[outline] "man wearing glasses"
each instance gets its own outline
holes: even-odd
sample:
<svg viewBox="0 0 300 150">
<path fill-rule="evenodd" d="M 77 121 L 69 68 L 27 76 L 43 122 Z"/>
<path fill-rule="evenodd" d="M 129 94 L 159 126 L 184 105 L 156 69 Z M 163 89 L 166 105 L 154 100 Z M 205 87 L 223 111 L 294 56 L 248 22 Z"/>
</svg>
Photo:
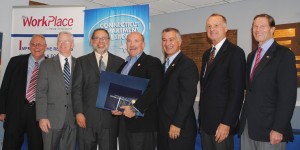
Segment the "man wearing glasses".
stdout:
<svg viewBox="0 0 300 150">
<path fill-rule="evenodd" d="M 4 121 L 4 126 L 5 134 L 4 132 L 3 150 L 21 149 L 22 144 L 24 139 L 24 133 L 26 133 L 28 138 L 28 149 L 33 150 L 39 150 L 43 149 L 43 145 L 41 131 L 37 122 L 36 119 L 35 96 L 36 92 L 36 80 L 38 73 L 40 63 L 45 59 L 44 53 L 47 47 L 46 41 L 44 35 L 33 35 L 30 41 L 29 50 L 30 48 L 31 53 L 26 55 L 22 55 L 11 58 L 6 69 L 3 79 L 0 91 L 0 121 Z"/>
<path fill-rule="evenodd" d="M 78 58 L 77 59 L 74 71 L 72 85 L 72 98 L 74 113 L 76 116 L 76 121 L 79 127 L 78 130 L 78 145 L 80 150 L 96 150 L 98 146 L 100 150 L 117 150 L 117 117 L 112 115 L 110 111 L 101 109 L 96 107 L 96 102 L 97 98 L 100 79 L 100 74 L 102 70 L 104 71 L 117 72 L 117 71 L 124 61 L 123 59 L 108 52 L 110 41 L 110 37 L 108 31 L 99 27 L 98 29 L 95 29 L 91 37 L 90 43 L 94 51 L 94 52 Z"/>
</svg>

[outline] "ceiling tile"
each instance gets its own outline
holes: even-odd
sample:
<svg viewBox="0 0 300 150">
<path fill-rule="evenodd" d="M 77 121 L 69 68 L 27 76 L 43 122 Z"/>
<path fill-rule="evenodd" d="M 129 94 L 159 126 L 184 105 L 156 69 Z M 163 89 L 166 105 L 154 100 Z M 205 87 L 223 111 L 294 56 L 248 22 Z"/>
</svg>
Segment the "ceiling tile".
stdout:
<svg viewBox="0 0 300 150">
<path fill-rule="evenodd" d="M 161 11 L 169 13 L 174 12 L 181 11 L 185 10 L 194 9 L 194 8 L 178 2 L 170 0 L 163 0 L 159 1 L 155 1 L 150 3 L 150 8 L 156 9 Z"/>
<path fill-rule="evenodd" d="M 121 0 L 92 0 L 91 2 L 97 3 L 103 5 L 104 5 L 108 7 L 123 6 L 134 5 L 134 3 L 131 3 L 127 1 Z"/>
</svg>

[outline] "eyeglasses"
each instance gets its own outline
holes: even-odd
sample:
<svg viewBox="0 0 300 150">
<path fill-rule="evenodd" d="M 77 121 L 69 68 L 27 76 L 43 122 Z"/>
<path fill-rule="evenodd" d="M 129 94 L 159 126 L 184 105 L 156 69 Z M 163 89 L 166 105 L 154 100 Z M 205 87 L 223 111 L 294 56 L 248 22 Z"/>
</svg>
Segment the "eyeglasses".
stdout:
<svg viewBox="0 0 300 150">
<path fill-rule="evenodd" d="M 72 42 L 70 41 L 57 41 L 59 45 L 60 44 L 70 44 Z"/>
<path fill-rule="evenodd" d="M 93 37 L 92 39 L 96 41 L 104 41 L 104 42 L 108 40 L 110 38 L 108 37 Z"/>
<path fill-rule="evenodd" d="M 45 46 L 45 44 L 39 43 L 31 43 L 29 44 L 33 47 L 41 47 Z"/>
</svg>

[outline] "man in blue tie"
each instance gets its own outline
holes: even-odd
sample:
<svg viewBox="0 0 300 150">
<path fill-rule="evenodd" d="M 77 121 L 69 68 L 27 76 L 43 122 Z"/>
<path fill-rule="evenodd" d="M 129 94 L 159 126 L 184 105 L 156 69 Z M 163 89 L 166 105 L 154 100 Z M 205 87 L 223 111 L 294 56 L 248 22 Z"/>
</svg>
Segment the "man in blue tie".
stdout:
<svg viewBox="0 0 300 150">
<path fill-rule="evenodd" d="M 76 136 L 76 131 L 75 118 L 73 114 L 71 95 L 72 74 L 76 62 L 74 57 L 71 56 L 71 51 L 74 47 L 74 42 L 73 35 L 69 32 L 63 31 L 58 34 L 57 43 L 59 54 L 43 62 L 41 65 L 38 78 L 37 90 L 36 103 L 36 120 L 39 121 L 39 125 L 42 131 L 44 146 L 43 150 L 58 150 L 58 148 L 61 150 L 75 150 Z"/>
</svg>

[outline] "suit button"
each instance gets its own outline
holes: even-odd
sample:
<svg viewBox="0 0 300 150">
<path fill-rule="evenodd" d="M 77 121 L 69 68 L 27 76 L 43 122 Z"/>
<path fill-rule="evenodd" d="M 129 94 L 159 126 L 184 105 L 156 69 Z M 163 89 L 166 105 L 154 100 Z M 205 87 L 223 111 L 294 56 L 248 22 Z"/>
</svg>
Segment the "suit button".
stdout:
<svg viewBox="0 0 300 150">
<path fill-rule="evenodd" d="M 67 105 L 64 106 L 67 107 Z"/>
<path fill-rule="evenodd" d="M 69 93 L 66 93 L 67 96 Z"/>
</svg>

